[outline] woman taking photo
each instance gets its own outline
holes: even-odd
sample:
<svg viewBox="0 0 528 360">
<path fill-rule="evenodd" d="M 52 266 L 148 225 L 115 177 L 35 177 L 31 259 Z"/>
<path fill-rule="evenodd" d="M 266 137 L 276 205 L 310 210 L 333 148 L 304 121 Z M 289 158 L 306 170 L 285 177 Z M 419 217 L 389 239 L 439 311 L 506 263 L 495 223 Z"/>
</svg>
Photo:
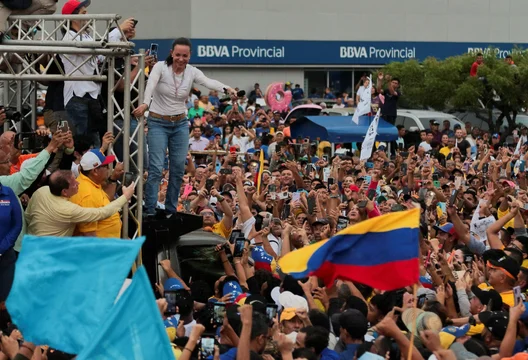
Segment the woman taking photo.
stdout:
<svg viewBox="0 0 528 360">
<path fill-rule="evenodd" d="M 194 83 L 201 85 L 211 90 L 215 90 L 222 93 L 226 90 L 230 94 L 236 98 L 236 91 L 224 84 L 208 78 L 198 69 L 188 64 L 191 54 L 191 41 L 186 38 L 178 38 L 173 43 L 171 53 L 164 62 L 158 62 L 151 71 L 145 93 L 144 102 L 132 113 L 137 117 L 142 116 L 148 108 L 149 114 L 147 121 L 149 130 L 147 138 L 149 150 L 149 162 L 148 177 L 145 190 L 145 215 L 154 215 L 156 207 L 164 160 L 167 147 L 169 155 L 169 182 L 165 204 L 166 211 L 170 213 L 176 213 L 180 187 L 184 173 L 186 157 L 189 145 L 189 128 L 187 118 L 186 101 Z"/>
</svg>

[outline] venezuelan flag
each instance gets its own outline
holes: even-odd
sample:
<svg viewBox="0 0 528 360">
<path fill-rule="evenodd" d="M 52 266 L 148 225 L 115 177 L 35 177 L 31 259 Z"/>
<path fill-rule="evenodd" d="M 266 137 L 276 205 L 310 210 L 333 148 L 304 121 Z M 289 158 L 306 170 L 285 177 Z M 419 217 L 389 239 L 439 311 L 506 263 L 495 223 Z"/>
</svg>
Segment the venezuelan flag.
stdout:
<svg viewBox="0 0 528 360">
<path fill-rule="evenodd" d="M 271 272 L 275 272 L 276 267 L 276 263 L 273 257 L 267 253 L 263 247 L 259 245 L 254 247 L 251 253 L 251 256 L 254 261 L 254 266 L 256 270 L 263 269 Z"/>
<path fill-rule="evenodd" d="M 319 242 L 287 254 L 278 263 L 282 271 L 296 278 L 303 278 L 309 276 L 316 276 L 324 280 L 326 286 L 331 286 L 335 279 L 340 279 L 356 281 L 378 289 L 387 291 L 397 289 L 417 283 L 419 278 L 419 227 L 420 209 L 414 209 L 409 211 L 393 213 L 373 218 L 347 228 L 327 240 Z"/>
</svg>

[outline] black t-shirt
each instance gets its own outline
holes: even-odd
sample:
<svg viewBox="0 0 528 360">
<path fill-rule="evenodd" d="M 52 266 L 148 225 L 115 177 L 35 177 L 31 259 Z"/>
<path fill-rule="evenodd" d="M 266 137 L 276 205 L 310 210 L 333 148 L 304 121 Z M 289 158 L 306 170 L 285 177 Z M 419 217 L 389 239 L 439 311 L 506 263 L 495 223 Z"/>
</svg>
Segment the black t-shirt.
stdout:
<svg viewBox="0 0 528 360">
<path fill-rule="evenodd" d="M 392 95 L 388 89 L 384 90 L 385 101 L 383 105 L 382 106 L 382 115 L 391 116 L 397 116 L 397 106 L 398 100 L 401 95 L 401 94 L 397 89 L 396 91 L 397 95 Z"/>
<path fill-rule="evenodd" d="M 469 148 L 471 147 L 470 143 L 466 140 L 465 139 L 461 141 L 460 140 L 457 144 L 457 146 L 464 157 L 465 156 L 467 155 L 467 150 L 468 146 Z"/>
<path fill-rule="evenodd" d="M 124 103 L 124 92 L 120 91 L 115 91 L 114 96 L 119 107 L 119 108 L 114 104 L 114 114 L 118 115 L 119 109 L 123 109 Z M 124 58 L 115 58 L 115 67 L 116 71 L 120 74 L 124 74 L 124 70 L 125 62 Z M 106 97 L 108 86 L 108 82 L 103 82 L 101 92 L 106 108 L 107 106 L 107 95 Z M 131 100 L 137 99 L 138 95 L 137 91 L 132 88 L 131 93 Z M 114 78 L 115 84 L 122 79 L 120 75 L 115 74 Z M 104 74 L 108 76 L 108 70 L 106 67 Z M 123 120 L 121 115 L 117 118 Z M 133 109 L 129 109 L 130 113 Z M 137 88 L 137 82 L 136 85 Z"/>
<path fill-rule="evenodd" d="M 60 111 L 64 111 L 64 98 L 63 94 L 64 86 L 64 81 L 50 81 L 47 89 L 46 100 L 44 110 Z M 46 74 L 59 74 L 61 73 L 58 66 L 57 66 L 56 62 L 52 62 Z M 64 68 L 63 63 L 60 56 L 56 56 L 56 59 L 62 69 Z"/>
</svg>

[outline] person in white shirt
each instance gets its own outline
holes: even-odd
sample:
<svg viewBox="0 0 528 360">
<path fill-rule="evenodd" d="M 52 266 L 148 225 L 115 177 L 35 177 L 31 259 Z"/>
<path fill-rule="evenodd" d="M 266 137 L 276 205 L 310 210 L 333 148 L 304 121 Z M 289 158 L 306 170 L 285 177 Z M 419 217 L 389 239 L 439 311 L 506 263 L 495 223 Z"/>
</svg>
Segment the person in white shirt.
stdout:
<svg viewBox="0 0 528 360">
<path fill-rule="evenodd" d="M 139 105 L 133 113 L 137 117 L 143 116 L 146 110 L 149 109 L 148 126 L 149 171 L 145 191 L 145 215 L 154 215 L 166 152 L 168 148 L 170 166 L 169 182 L 165 204 L 166 211 L 175 214 L 184 173 L 189 141 L 186 101 L 194 83 L 204 86 L 211 90 L 216 90 L 222 93 L 226 91 L 234 98 L 236 98 L 236 91 L 230 87 L 218 81 L 207 78 L 200 70 L 188 64 L 191 53 L 191 41 L 186 38 L 178 38 L 173 43 L 171 53 L 164 62 L 158 62 L 151 71 L 145 93 L 143 104 Z"/>
<path fill-rule="evenodd" d="M 100 144 L 99 130 L 106 131 L 107 125 L 107 120 L 103 113 L 101 102 L 98 98 L 101 94 L 101 83 L 97 83 L 92 81 L 65 81 L 63 93 L 65 110 L 67 112 L 72 129 L 73 135 L 90 134 L 97 148 Z M 60 55 L 66 74 L 83 75 L 93 75 L 99 71 L 98 64 L 104 62 L 104 56 L 95 57 L 91 55 L 65 55 Z M 72 20 L 69 30 L 64 33 L 63 41 L 95 41 L 86 30 L 79 34 L 79 32 L 85 24 L 85 21 L 79 20 Z M 121 40 L 121 31 L 127 36 L 134 31 L 134 20 L 131 18 L 126 20 L 117 28 L 111 31 L 108 36 L 110 42 L 116 42 Z M 90 5 L 90 1 L 79 2 L 69 1 L 62 8 L 63 15 L 81 14 L 87 14 L 87 6 Z M 78 3 L 78 6 L 72 6 L 72 3 Z M 80 64 L 84 64 L 76 69 Z"/>
<path fill-rule="evenodd" d="M 422 142 L 419 145 L 419 147 L 421 147 L 427 152 L 431 150 L 432 150 L 431 143 L 433 139 L 433 135 L 431 130 L 429 129 L 425 130 L 422 130 L 421 134 L 424 133 L 425 133 L 425 137 L 424 137 Z"/>
<path fill-rule="evenodd" d="M 203 137 L 202 136 L 202 132 L 200 127 L 198 126 L 194 126 L 196 127 L 193 127 L 191 138 L 189 140 L 189 149 L 193 151 L 204 151 L 209 144 L 209 140 Z"/>
<path fill-rule="evenodd" d="M 245 152 L 251 147 L 250 145 L 253 140 L 256 136 L 252 131 L 248 131 L 244 126 L 240 125 L 241 126 L 235 126 L 229 140 L 229 146 L 236 146 L 239 148 L 238 152 Z M 242 136 L 243 133 L 247 136 Z"/>
<path fill-rule="evenodd" d="M 332 108 L 343 108 L 346 106 L 343 103 L 343 102 L 342 98 L 337 98 L 335 103 Z"/>
<path fill-rule="evenodd" d="M 370 81 L 367 77 L 363 82 L 363 86 L 359 87 L 359 88 L 356 95 L 356 103 L 359 104 L 360 102 L 368 100 L 368 97 L 370 97 L 370 87 Z"/>
</svg>

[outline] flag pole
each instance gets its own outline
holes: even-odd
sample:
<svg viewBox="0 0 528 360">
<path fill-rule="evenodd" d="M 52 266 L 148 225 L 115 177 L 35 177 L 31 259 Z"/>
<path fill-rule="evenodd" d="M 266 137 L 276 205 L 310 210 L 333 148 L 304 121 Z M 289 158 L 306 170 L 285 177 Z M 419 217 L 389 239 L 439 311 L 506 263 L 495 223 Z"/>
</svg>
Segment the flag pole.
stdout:
<svg viewBox="0 0 528 360">
<path fill-rule="evenodd" d="M 416 320 L 415 318 L 412 325 L 410 341 L 408 354 L 407 359 L 407 360 L 411 360 L 412 358 L 413 349 L 414 345 L 414 332 L 415 334 L 417 323 L 416 325 Z M 417 285 L 416 282 L 413 286 L 413 308 L 417 308 Z"/>
</svg>

